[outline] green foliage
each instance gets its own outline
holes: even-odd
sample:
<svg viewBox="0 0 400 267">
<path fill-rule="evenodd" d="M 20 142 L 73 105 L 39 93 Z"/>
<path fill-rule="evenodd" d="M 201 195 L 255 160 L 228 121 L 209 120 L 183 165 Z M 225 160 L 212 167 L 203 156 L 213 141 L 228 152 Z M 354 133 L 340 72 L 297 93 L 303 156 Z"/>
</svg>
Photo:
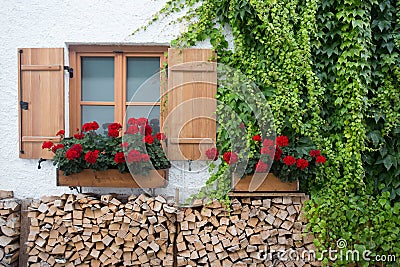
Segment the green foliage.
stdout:
<svg viewBox="0 0 400 267">
<path fill-rule="evenodd" d="M 317 236 L 316 243 L 319 249 L 334 248 L 337 240 L 343 238 L 350 244 L 346 249 L 361 249 L 365 247 L 377 254 L 394 254 L 400 259 L 399 219 L 400 153 L 399 133 L 400 117 L 400 2 L 393 0 L 378 1 L 374 0 L 320 0 L 273 1 L 257 0 L 170 0 L 163 13 L 179 11 L 185 6 L 189 11 L 180 19 L 190 21 L 188 30 L 172 42 L 173 46 L 188 47 L 208 38 L 218 53 L 218 62 L 228 65 L 241 71 L 259 87 L 266 98 L 274 115 L 277 132 L 298 138 L 308 137 L 319 147 L 324 148 L 323 152 L 329 160 L 325 166 L 308 185 L 311 193 L 311 198 L 306 207 L 310 228 Z M 256 134 L 259 125 L 255 125 L 253 111 L 240 97 L 224 87 L 218 87 L 217 99 L 236 112 L 252 134 Z M 219 149 L 230 150 L 229 136 L 222 129 L 218 134 Z M 222 165 L 212 176 L 212 180 L 227 179 L 224 169 L 228 166 Z M 231 29 L 233 35 L 234 51 L 229 50 L 224 29 Z M 240 121 L 220 121 L 221 128 L 238 127 Z M 335 265 L 347 265 L 339 260 Z"/>
<path fill-rule="evenodd" d="M 118 164 L 113 160 L 117 152 L 122 152 L 121 141 L 121 137 L 114 138 L 107 135 L 98 134 L 94 131 L 88 131 L 81 140 L 74 137 L 68 138 L 63 138 L 60 143 L 65 147 L 55 150 L 55 155 L 52 160 L 54 165 L 59 169 L 63 171 L 66 176 L 74 173 L 78 173 L 85 169 L 91 169 L 101 171 L 108 169 L 114 169 L 118 168 L 121 172 L 127 171 L 127 168 L 125 164 Z M 68 150 L 73 150 L 73 146 L 78 144 L 81 145 L 81 150 L 78 157 L 72 159 L 67 157 Z M 85 160 L 86 153 L 98 150 L 98 157 L 94 163 L 90 163 Z"/>
</svg>

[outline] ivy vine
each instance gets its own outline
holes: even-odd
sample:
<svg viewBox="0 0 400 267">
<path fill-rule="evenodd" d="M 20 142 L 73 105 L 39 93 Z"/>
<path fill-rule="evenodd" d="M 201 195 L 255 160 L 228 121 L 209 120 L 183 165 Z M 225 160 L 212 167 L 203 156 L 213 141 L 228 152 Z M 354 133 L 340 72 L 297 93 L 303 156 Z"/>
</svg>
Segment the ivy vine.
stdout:
<svg viewBox="0 0 400 267">
<path fill-rule="evenodd" d="M 317 175 L 309 186 L 310 200 L 304 209 L 309 219 L 309 229 L 317 236 L 315 243 L 320 250 L 334 248 L 338 239 L 343 238 L 350 245 L 343 250 L 355 249 L 361 251 L 368 249 L 379 255 L 393 254 L 400 261 L 400 56 L 400 2 L 395 0 L 284 0 L 280 1 L 268 0 L 170 0 L 143 29 L 149 26 L 161 16 L 166 16 L 173 12 L 187 11 L 177 22 L 188 21 L 189 27 L 170 45 L 181 47 L 195 46 L 200 41 L 208 40 L 217 52 L 219 62 L 241 71 L 259 87 L 270 105 L 275 121 L 277 133 L 284 133 L 298 138 L 309 137 L 328 155 L 329 163 Z M 217 99 L 235 111 L 246 125 L 251 125 L 248 130 L 255 133 L 257 128 L 252 109 L 246 106 L 240 96 L 219 87 Z M 222 163 L 212 176 L 212 182 L 219 180 L 221 184 L 215 188 L 213 197 L 225 198 L 221 193 L 230 179 L 225 176 L 227 166 Z M 221 130 L 218 134 L 218 148 L 227 150 L 231 145 Z M 228 49 L 227 31 L 233 34 L 234 51 Z M 236 127 L 235 121 L 219 121 L 222 128 Z M 334 265 L 347 265 L 345 261 L 337 260 Z M 366 267 L 370 262 L 361 262 Z M 325 260 L 323 264 L 332 264 Z"/>
</svg>

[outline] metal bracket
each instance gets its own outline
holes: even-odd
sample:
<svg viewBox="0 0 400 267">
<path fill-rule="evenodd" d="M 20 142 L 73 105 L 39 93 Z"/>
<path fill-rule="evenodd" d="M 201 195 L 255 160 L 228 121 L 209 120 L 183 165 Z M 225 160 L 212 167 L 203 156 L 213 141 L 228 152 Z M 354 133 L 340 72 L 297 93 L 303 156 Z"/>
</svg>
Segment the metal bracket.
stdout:
<svg viewBox="0 0 400 267">
<path fill-rule="evenodd" d="M 73 68 L 72 68 L 68 66 L 64 66 L 64 70 L 68 70 L 67 71 L 69 74 L 69 78 L 73 78 L 73 72 L 74 72 Z"/>
<path fill-rule="evenodd" d="M 46 161 L 46 159 L 40 158 L 38 162 L 38 169 L 41 169 L 41 163 L 45 161 Z"/>
<path fill-rule="evenodd" d="M 191 160 L 188 160 L 189 168 L 188 166 L 188 171 L 191 171 L 193 169 L 191 168 L 192 162 L 194 160 L 189 159 Z"/>
<path fill-rule="evenodd" d="M 69 189 L 72 190 L 76 190 L 78 194 L 82 193 L 82 187 L 74 186 L 70 186 Z"/>
<path fill-rule="evenodd" d="M 22 101 L 21 99 L 20 104 L 20 108 L 23 110 L 28 110 L 28 102 Z"/>
</svg>

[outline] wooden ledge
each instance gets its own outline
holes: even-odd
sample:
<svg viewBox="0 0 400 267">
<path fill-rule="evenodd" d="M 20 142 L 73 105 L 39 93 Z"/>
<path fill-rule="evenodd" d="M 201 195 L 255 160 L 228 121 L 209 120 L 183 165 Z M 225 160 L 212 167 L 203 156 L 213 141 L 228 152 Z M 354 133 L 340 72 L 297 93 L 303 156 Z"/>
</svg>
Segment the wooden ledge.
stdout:
<svg viewBox="0 0 400 267">
<path fill-rule="evenodd" d="M 228 193 L 228 196 L 233 197 L 282 197 L 280 196 L 289 197 L 306 197 L 305 193 L 297 192 L 232 192 Z"/>
</svg>

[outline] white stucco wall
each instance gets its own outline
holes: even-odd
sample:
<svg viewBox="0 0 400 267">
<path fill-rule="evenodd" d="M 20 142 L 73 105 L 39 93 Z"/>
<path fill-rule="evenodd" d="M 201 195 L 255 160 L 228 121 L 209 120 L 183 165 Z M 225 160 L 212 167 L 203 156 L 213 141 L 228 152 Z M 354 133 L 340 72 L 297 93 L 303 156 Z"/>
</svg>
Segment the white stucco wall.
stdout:
<svg viewBox="0 0 400 267">
<path fill-rule="evenodd" d="M 21 198 L 59 194 L 70 191 L 67 187 L 56 187 L 55 169 L 49 161 L 42 163 L 42 169 L 38 170 L 36 160 L 18 159 L 18 88 L 17 47 L 64 47 L 66 52 L 65 61 L 68 65 L 67 43 L 110 43 L 114 44 L 145 43 L 167 44 L 183 30 L 185 26 L 179 25 L 168 26 L 168 20 L 164 20 L 149 27 L 147 31 L 138 33 L 135 37 L 130 36 L 133 30 L 141 26 L 156 12 L 163 6 L 166 0 L 39 0 L 28 1 L 22 0 L 8 1 L 2 0 L 0 10 L 0 31 L 1 35 L 0 50 L 0 189 L 13 190 L 16 197 Z M 184 163 L 180 163 L 182 168 L 172 168 L 170 174 L 170 186 L 166 189 L 157 189 L 156 193 L 175 195 L 175 188 L 190 184 L 194 189 L 207 179 L 208 173 L 204 164 L 194 164 L 190 173 Z M 122 190 L 89 188 L 84 191 L 98 192 L 137 193 L 137 190 Z M 68 103 L 68 86 L 66 86 L 66 103 Z M 181 188 L 181 198 L 185 195 Z M 65 117 L 68 119 L 68 109 Z"/>
</svg>

